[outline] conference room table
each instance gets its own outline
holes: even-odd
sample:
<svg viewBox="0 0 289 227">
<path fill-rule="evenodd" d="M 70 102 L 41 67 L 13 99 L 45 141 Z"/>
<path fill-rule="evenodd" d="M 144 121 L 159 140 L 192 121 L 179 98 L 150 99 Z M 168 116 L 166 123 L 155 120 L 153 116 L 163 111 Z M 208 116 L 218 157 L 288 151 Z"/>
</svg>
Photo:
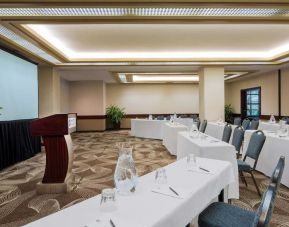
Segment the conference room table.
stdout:
<svg viewBox="0 0 289 227">
<path fill-rule="evenodd" d="M 280 124 L 276 123 L 274 123 L 267 121 L 268 122 L 264 121 L 260 121 L 259 124 L 259 125 L 258 129 L 261 130 L 273 131 L 275 132 L 280 129 Z"/>
<path fill-rule="evenodd" d="M 285 167 L 281 181 L 282 184 L 289 187 L 289 137 L 279 137 L 275 132 L 263 130 L 266 136 L 266 140 L 261 151 L 256 168 L 259 171 L 270 177 L 272 175 L 273 171 L 276 166 L 280 156 L 285 156 Z M 255 130 L 248 130 L 245 132 L 244 143 L 244 147 L 243 158 L 244 158 L 250 139 L 252 135 Z M 245 160 L 253 166 L 253 161 L 249 157 Z"/>
<path fill-rule="evenodd" d="M 178 132 L 183 131 L 187 131 L 188 129 L 188 127 L 184 125 L 177 123 L 173 122 L 175 123 L 165 123 L 163 126 L 163 144 L 172 155 L 176 155 L 177 153 L 177 144 Z"/>
<path fill-rule="evenodd" d="M 192 118 L 177 118 L 173 120 L 176 121 L 174 122 L 187 126 L 189 128 L 191 128 L 194 122 L 194 119 Z"/>
<path fill-rule="evenodd" d="M 234 169 L 235 181 L 230 184 L 228 190 L 228 198 L 233 199 L 239 199 L 239 190 L 238 169 L 235 147 L 230 144 L 224 142 L 215 138 L 202 133 L 201 132 L 197 138 L 192 138 L 188 132 L 178 132 L 177 155 L 177 159 L 181 159 L 185 157 L 189 154 L 194 154 L 199 157 L 221 160 L 227 161 L 231 163 Z"/>
<path fill-rule="evenodd" d="M 95 226 L 111 227 L 109 220 L 112 219 L 116 227 L 181 227 L 185 226 L 198 216 L 210 203 L 216 199 L 222 190 L 235 180 L 233 165 L 229 162 L 201 158 L 197 159 L 197 163 L 201 166 L 211 171 L 210 173 L 202 171 L 189 171 L 185 158 L 164 167 L 166 171 L 168 181 L 167 185 L 163 185 L 161 189 L 157 189 L 155 181 L 155 171 L 154 171 L 139 178 L 139 183 L 134 194 L 129 196 L 116 195 L 116 203 L 117 209 L 110 212 L 105 212 L 100 209 L 100 205 L 101 195 L 98 195 L 70 207 L 26 225 L 26 227 L 61 227 L 65 226 L 70 227 L 97 227 Z M 171 191 L 166 189 L 170 186 L 179 193 L 179 197 Z"/>
<path fill-rule="evenodd" d="M 226 125 L 226 123 L 210 122 L 208 122 L 207 125 L 205 132 L 208 135 L 221 140 L 223 136 L 223 132 Z M 230 139 L 230 143 L 232 143 L 233 133 L 237 125 L 231 125 L 232 129 L 232 133 Z"/>
<path fill-rule="evenodd" d="M 222 139 L 223 132 L 226 125 L 225 123 L 213 122 L 208 122 L 207 125 L 205 132 L 206 134 L 211 136 L 217 139 Z"/>
<path fill-rule="evenodd" d="M 163 139 L 163 127 L 164 123 L 169 122 L 166 120 L 159 120 L 139 119 L 131 119 L 131 136 L 139 137 L 143 138 L 156 139 Z"/>
</svg>

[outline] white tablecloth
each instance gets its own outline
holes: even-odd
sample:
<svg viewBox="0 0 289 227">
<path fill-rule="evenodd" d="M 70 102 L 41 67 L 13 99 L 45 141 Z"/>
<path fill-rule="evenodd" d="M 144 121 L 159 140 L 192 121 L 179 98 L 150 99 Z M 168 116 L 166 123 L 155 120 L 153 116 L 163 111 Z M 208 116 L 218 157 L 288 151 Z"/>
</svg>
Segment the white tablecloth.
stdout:
<svg viewBox="0 0 289 227">
<path fill-rule="evenodd" d="M 163 127 L 163 144 L 173 156 L 177 154 L 177 144 L 178 132 L 183 131 L 187 131 L 187 126 L 180 124 L 176 123 L 178 124 L 165 123 Z"/>
<path fill-rule="evenodd" d="M 281 183 L 288 187 L 289 187 L 289 137 L 283 138 L 278 137 L 275 133 L 271 133 L 267 131 L 264 131 L 264 132 L 266 136 L 266 140 L 260 154 L 256 169 L 257 170 L 261 172 L 270 177 L 271 177 L 273 171 L 276 166 L 279 159 L 281 155 L 285 156 L 285 167 L 281 181 Z M 245 133 L 245 137 L 243 157 L 244 157 L 246 151 L 252 134 L 255 130 L 247 130 Z M 253 160 L 250 160 L 250 158 L 245 159 L 248 163 L 253 164 Z"/>
<path fill-rule="evenodd" d="M 139 119 L 131 119 L 131 136 L 146 138 L 157 139 L 162 139 L 163 137 L 163 124 L 169 121 L 164 120 L 157 120 Z"/>
<path fill-rule="evenodd" d="M 233 166 L 228 162 L 206 159 L 197 159 L 198 163 L 205 168 L 209 169 L 213 174 L 188 171 L 185 158 L 173 163 L 165 167 L 168 179 L 168 185 L 177 190 L 183 189 L 185 193 L 183 199 L 176 198 L 164 195 L 153 193 L 151 190 L 156 187 L 154 180 L 155 172 L 152 172 L 140 178 L 135 194 L 131 196 L 117 196 L 117 210 L 110 213 L 104 213 L 99 211 L 100 201 L 100 195 L 91 198 L 27 225 L 27 227 L 82 227 L 93 222 L 97 219 L 104 220 L 108 225 L 100 225 L 110 227 L 107 219 L 111 218 L 117 227 L 183 227 L 207 207 L 213 199 L 217 197 L 221 190 L 227 187 L 228 184 L 234 181 Z"/>
<path fill-rule="evenodd" d="M 261 122 L 260 120 L 258 129 L 261 130 L 273 131 L 276 132 L 279 128 L 280 130 L 280 125 L 277 123 L 273 123 L 262 121 Z"/>
<path fill-rule="evenodd" d="M 179 132 L 178 135 L 177 158 L 180 159 L 187 156 L 188 154 L 192 153 L 200 157 L 210 158 L 213 159 L 229 161 L 233 165 L 234 169 L 235 179 L 234 183 L 230 184 L 228 193 L 229 193 L 228 198 L 234 198 L 239 199 L 239 186 L 238 171 L 238 167 L 236 157 L 236 152 L 234 146 L 224 142 L 220 141 L 216 142 L 211 142 L 217 140 L 213 137 L 209 137 L 205 140 L 201 140 L 200 138 L 191 138 L 188 132 Z"/>
<path fill-rule="evenodd" d="M 208 122 L 207 125 L 205 132 L 208 135 L 221 140 L 223 135 L 224 127 L 225 129 L 225 124 L 223 123 L 212 122 Z"/>
<path fill-rule="evenodd" d="M 175 121 L 176 122 L 183 125 L 188 126 L 186 127 L 191 128 L 193 124 L 194 121 L 193 118 L 176 118 Z"/>
</svg>

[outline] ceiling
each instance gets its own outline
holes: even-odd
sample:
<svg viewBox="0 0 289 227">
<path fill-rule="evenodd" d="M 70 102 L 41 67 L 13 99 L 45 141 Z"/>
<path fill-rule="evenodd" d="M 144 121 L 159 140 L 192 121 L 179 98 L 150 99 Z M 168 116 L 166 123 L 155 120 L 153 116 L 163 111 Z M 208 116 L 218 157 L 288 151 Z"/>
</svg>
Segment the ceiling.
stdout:
<svg viewBox="0 0 289 227">
<path fill-rule="evenodd" d="M 270 0 L 221 0 L 187 0 L 175 2 L 171 0 L 143 0 L 137 1 L 129 0 L 105 1 L 97 0 L 71 1 L 67 0 L 17 1 L 12 0 L 5 2 L 0 0 L 0 44 L 9 48 L 43 65 L 51 65 L 57 68 L 61 73 L 63 78 L 69 80 L 105 80 L 110 83 L 115 81 L 115 73 L 181 73 L 185 72 L 196 73 L 202 66 L 215 65 L 225 66 L 225 73 L 236 72 L 247 72 L 240 77 L 254 76 L 262 73 L 287 67 L 289 63 L 289 2 L 285 0 L 274 1 Z"/>
<path fill-rule="evenodd" d="M 271 60 L 289 52 L 289 24 L 30 24 L 24 26 L 39 37 L 49 43 L 52 48 L 59 52 L 71 61 L 125 61 L 129 60 L 133 61 L 142 60 L 178 60 L 193 61 L 212 60 L 216 61 L 229 60 L 239 60 L 254 61 Z"/>
</svg>

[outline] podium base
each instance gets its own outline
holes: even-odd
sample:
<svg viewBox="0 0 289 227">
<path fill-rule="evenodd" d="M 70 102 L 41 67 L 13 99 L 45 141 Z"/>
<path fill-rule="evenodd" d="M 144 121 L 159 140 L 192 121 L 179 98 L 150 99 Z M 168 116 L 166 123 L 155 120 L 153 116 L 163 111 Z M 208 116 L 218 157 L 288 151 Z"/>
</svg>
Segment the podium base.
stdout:
<svg viewBox="0 0 289 227">
<path fill-rule="evenodd" d="M 47 194 L 61 194 L 66 193 L 68 192 L 68 188 L 67 183 L 44 183 L 40 182 L 36 184 L 36 191 L 38 195 Z"/>
</svg>

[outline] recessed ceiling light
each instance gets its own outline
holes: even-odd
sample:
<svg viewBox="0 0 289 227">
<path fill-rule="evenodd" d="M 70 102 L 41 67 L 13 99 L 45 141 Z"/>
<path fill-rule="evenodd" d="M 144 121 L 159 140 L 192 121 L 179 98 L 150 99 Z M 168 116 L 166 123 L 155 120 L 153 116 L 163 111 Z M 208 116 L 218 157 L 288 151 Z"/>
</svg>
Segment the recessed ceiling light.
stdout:
<svg viewBox="0 0 289 227">
<path fill-rule="evenodd" d="M 123 73 L 119 73 L 118 75 L 120 80 L 121 80 L 122 83 L 127 83 L 127 79 L 125 74 Z"/>
<path fill-rule="evenodd" d="M 39 57 L 45 60 L 54 64 L 58 64 L 61 63 L 60 61 L 51 55 L 47 53 L 32 43 L 20 36 L 15 33 L 11 30 L 7 28 L 2 25 L 0 25 L 0 35 L 3 36 L 8 39 L 25 49 Z"/>
</svg>

